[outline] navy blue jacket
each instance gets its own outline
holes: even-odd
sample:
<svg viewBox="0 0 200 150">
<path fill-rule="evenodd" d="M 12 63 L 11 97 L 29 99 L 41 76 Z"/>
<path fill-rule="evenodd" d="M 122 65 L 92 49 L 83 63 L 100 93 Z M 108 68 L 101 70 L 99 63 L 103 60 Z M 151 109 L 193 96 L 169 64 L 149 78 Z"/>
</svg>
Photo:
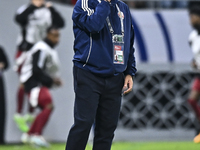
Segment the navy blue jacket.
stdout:
<svg viewBox="0 0 200 150">
<path fill-rule="evenodd" d="M 134 40 L 134 32 L 133 28 L 131 15 L 129 9 L 127 5 L 121 1 L 115 0 L 111 0 L 111 3 L 106 2 L 103 0 L 78 0 L 74 8 L 72 17 L 73 21 L 73 29 L 75 38 L 74 45 L 74 49 L 75 53 L 73 61 L 75 66 L 89 71 L 100 76 L 104 77 L 116 75 L 120 73 L 124 72 L 125 75 L 129 74 L 134 76 L 136 72 L 135 63 L 134 50 L 133 46 Z M 113 52 L 112 35 L 110 32 L 108 25 L 106 21 L 108 15 L 112 26 L 114 30 L 114 34 L 121 34 L 121 25 L 116 4 L 118 5 L 119 9 L 123 12 L 124 16 L 123 22 L 124 24 L 124 64 L 113 64 Z"/>
</svg>

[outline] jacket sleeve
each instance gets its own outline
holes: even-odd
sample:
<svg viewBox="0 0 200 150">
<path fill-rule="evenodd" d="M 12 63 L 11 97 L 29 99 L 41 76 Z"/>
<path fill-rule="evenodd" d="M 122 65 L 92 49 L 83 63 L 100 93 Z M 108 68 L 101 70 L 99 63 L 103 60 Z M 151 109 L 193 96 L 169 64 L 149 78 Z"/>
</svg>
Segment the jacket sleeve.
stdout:
<svg viewBox="0 0 200 150">
<path fill-rule="evenodd" d="M 45 86 L 50 87 L 53 85 L 53 80 L 47 73 L 46 74 L 44 70 L 46 63 L 46 53 L 40 50 L 37 51 L 37 52 L 33 54 L 33 76 Z"/>
<path fill-rule="evenodd" d="M 0 62 L 3 62 L 5 66 L 4 65 L 4 70 L 5 70 L 9 67 L 9 63 L 6 55 L 3 49 L 3 48 L 0 47 Z"/>
<path fill-rule="evenodd" d="M 33 5 L 25 6 L 26 5 L 22 6 L 17 10 L 17 13 L 15 17 L 15 20 L 19 25 L 24 26 L 28 23 L 28 16 L 32 13 L 33 13 L 36 8 L 37 10 L 37 7 Z"/>
<path fill-rule="evenodd" d="M 134 42 L 134 32 L 133 25 L 131 25 L 131 31 L 130 46 L 130 51 L 128 61 L 127 68 L 124 73 L 126 75 L 130 75 L 134 77 L 136 73 L 137 69 L 136 68 L 135 56 L 134 55 L 135 50 L 133 46 Z"/>
<path fill-rule="evenodd" d="M 54 7 L 50 7 L 50 9 L 52 16 L 52 25 L 58 27 L 59 28 L 63 28 L 65 26 L 65 22 L 63 18 L 62 17 L 59 12 L 58 13 Z"/>
<path fill-rule="evenodd" d="M 110 8 L 109 3 L 102 0 L 101 3 L 97 4 L 97 6 L 93 9 L 89 7 L 91 5 L 92 1 L 90 0 L 78 0 L 74 8 L 73 12 L 72 19 L 77 26 L 82 29 L 91 32 L 99 32 L 104 26 L 104 22 L 105 24 L 106 19 L 110 12 Z"/>
</svg>

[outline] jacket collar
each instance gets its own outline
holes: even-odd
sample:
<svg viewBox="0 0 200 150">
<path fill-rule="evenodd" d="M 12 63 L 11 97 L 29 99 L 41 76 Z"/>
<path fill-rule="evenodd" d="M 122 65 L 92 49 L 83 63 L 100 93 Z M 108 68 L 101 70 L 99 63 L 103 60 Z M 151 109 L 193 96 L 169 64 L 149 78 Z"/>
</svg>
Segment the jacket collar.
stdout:
<svg viewBox="0 0 200 150">
<path fill-rule="evenodd" d="M 118 1 L 119 0 L 111 0 L 111 5 L 116 5 Z"/>
</svg>

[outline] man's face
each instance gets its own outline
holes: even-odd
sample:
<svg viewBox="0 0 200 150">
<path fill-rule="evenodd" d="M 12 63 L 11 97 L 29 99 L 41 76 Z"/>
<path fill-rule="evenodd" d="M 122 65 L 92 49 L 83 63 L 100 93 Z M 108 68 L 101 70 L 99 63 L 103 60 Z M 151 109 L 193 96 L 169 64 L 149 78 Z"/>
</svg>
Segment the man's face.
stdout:
<svg viewBox="0 0 200 150">
<path fill-rule="evenodd" d="M 60 36 L 59 30 L 55 29 L 53 29 L 47 34 L 47 38 L 55 45 L 59 42 Z"/>
<path fill-rule="evenodd" d="M 200 26 L 200 16 L 199 16 L 195 14 L 190 14 L 190 22 L 193 27 L 193 28 L 198 29 Z"/>
<path fill-rule="evenodd" d="M 42 6 L 45 2 L 45 0 L 31 0 L 32 4 L 33 4 L 38 7 Z"/>
</svg>

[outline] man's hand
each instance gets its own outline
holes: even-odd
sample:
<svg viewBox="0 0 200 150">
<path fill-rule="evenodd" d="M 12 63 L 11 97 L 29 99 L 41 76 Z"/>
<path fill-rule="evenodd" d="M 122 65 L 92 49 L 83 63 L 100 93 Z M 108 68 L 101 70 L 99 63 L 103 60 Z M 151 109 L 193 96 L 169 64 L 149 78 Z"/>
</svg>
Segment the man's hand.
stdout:
<svg viewBox="0 0 200 150">
<path fill-rule="evenodd" d="M 132 91 L 133 85 L 133 80 L 131 75 L 126 75 L 123 89 L 123 93 L 124 95 L 127 94 Z"/>
<path fill-rule="evenodd" d="M 55 85 L 60 86 L 63 84 L 60 78 L 54 78 L 53 80 Z"/>
<path fill-rule="evenodd" d="M 40 7 L 45 4 L 44 2 L 46 1 L 42 0 L 32 0 L 32 4 L 37 7 Z"/>
<path fill-rule="evenodd" d="M 195 60 L 193 59 L 191 63 L 191 67 L 195 69 L 197 69 L 197 65 Z"/>
<path fill-rule="evenodd" d="M 5 66 L 6 65 L 2 62 L 0 62 L 0 70 L 3 70 Z"/>
</svg>

